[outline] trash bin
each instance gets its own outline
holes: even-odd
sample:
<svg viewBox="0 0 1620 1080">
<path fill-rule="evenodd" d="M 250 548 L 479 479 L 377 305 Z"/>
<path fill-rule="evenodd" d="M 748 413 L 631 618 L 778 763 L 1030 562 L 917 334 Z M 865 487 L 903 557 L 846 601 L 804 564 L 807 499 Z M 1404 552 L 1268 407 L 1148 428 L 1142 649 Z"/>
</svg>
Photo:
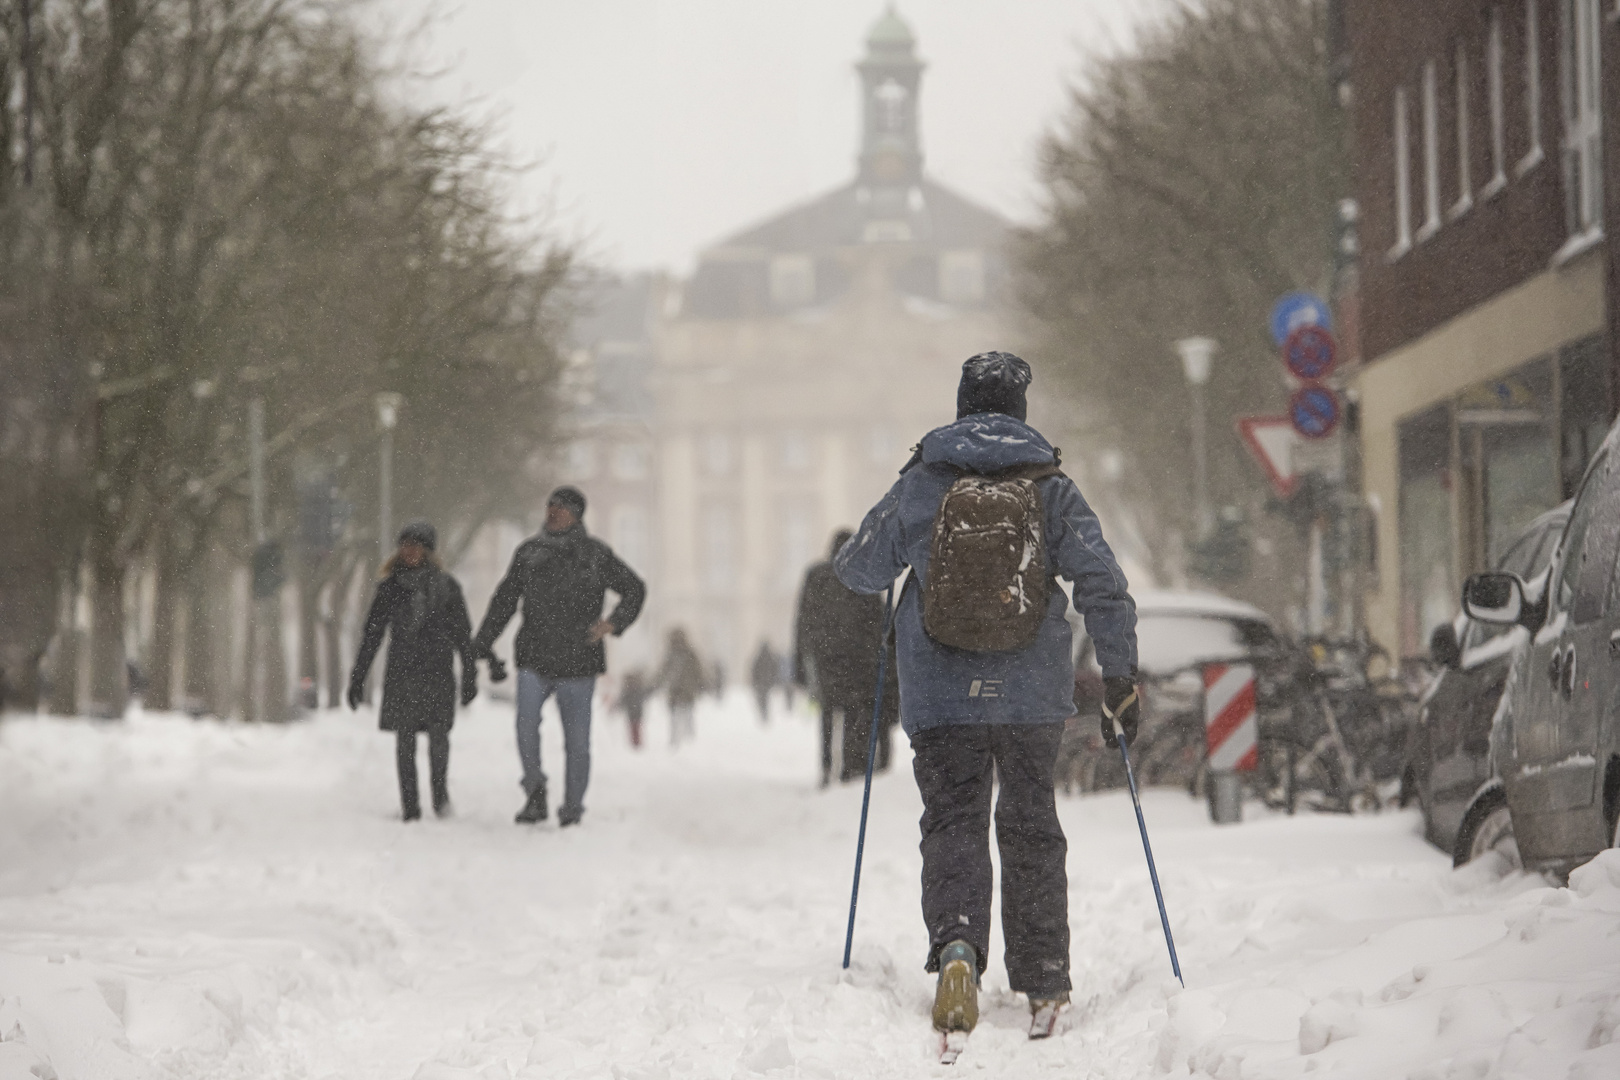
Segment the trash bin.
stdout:
<svg viewBox="0 0 1620 1080">
<path fill-rule="evenodd" d="M 1208 795 L 1211 820 L 1217 824 L 1240 823 L 1242 816 L 1242 783 L 1240 775 L 1233 771 L 1212 772 L 1208 788 Z"/>
</svg>

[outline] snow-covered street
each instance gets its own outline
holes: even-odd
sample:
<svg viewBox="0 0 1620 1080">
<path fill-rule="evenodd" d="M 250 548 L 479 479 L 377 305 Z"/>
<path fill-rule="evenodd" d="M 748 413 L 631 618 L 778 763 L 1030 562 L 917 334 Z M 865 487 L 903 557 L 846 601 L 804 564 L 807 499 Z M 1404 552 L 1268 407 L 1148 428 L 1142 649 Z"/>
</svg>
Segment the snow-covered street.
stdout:
<svg viewBox="0 0 1620 1080">
<path fill-rule="evenodd" d="M 595 775 L 582 828 L 513 826 L 520 800 L 508 705 L 481 699 L 456 725 L 450 778 L 457 816 L 408 826 L 398 822 L 391 747 L 367 711 L 268 728 L 138 714 L 121 724 L 10 717 L 0 732 L 0 1080 L 253 1077 L 416 1078 L 899 1077 L 953 1074 L 934 1061 L 917 897 L 916 790 L 904 769 L 877 782 L 852 973 L 839 970 L 860 789 L 815 790 L 815 729 L 807 717 L 781 715 L 761 729 L 740 697 L 699 711 L 697 742 L 671 753 L 662 711 L 651 713 L 651 746 L 633 752 L 617 717 L 597 715 Z M 1007 992 L 995 941 L 982 1022 L 955 1071 L 986 1076 L 1547 1078 L 1620 1076 L 1620 852 L 1578 870 L 1568 889 L 1485 865 L 1457 873 L 1418 837 L 1416 814 L 1285 819 L 1249 809 L 1245 825 L 1216 829 L 1184 794 L 1155 790 L 1145 802 L 1188 989 L 1172 979 L 1127 796 L 1059 799 L 1069 837 L 1075 1004 L 1048 1043 L 1026 1041 L 1024 1004 Z M 557 724 L 545 723 L 548 770 L 561 779 Z"/>
</svg>

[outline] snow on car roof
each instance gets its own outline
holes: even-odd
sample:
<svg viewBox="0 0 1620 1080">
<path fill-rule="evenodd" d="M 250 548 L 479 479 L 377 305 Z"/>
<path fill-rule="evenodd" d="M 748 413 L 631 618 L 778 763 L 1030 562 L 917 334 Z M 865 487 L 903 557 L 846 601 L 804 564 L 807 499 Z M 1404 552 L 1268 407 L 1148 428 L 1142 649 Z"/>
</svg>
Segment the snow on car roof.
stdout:
<svg viewBox="0 0 1620 1080">
<path fill-rule="evenodd" d="M 1272 619 L 1259 608 L 1215 593 L 1186 590 L 1132 590 L 1139 615 L 1174 614 L 1255 620 L 1271 625 Z"/>
</svg>

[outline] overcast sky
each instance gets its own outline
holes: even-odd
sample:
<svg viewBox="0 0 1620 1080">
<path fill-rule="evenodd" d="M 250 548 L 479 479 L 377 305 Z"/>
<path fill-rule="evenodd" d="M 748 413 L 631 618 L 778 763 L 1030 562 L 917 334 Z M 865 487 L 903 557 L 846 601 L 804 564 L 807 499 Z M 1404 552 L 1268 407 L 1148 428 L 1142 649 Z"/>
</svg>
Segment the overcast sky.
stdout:
<svg viewBox="0 0 1620 1080">
<path fill-rule="evenodd" d="M 430 26 L 414 47 L 415 55 L 444 72 L 435 82 L 412 92 L 475 101 L 500 117 L 508 149 L 522 159 L 542 162 L 522 183 L 521 197 L 531 209 L 551 200 L 564 232 L 585 241 L 590 254 L 613 268 L 688 268 L 697 250 L 766 215 L 845 181 L 853 172 L 857 135 L 857 60 L 867 30 L 883 10 L 883 0 L 375 0 L 380 14 L 399 30 L 430 14 Z M 922 94 L 925 165 L 934 177 L 1018 220 L 1031 214 L 1036 142 L 1062 108 L 1065 83 L 1076 74 L 1085 52 L 1115 46 L 1154 0 L 902 0 L 896 7 L 916 33 L 926 69 Z"/>
</svg>

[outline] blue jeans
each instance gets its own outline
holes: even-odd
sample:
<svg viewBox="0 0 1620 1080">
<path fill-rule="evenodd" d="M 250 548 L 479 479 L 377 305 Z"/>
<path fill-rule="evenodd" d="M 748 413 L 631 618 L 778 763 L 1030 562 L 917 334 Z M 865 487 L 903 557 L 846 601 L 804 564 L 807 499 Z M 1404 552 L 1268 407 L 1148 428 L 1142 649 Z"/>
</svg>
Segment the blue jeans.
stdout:
<svg viewBox="0 0 1620 1080">
<path fill-rule="evenodd" d="M 531 795 L 546 788 L 547 778 L 541 767 L 540 721 L 543 704 L 554 692 L 557 698 L 563 730 L 566 765 L 564 801 L 558 811 L 563 814 L 577 813 L 583 809 L 583 798 L 589 781 L 591 705 L 596 676 L 557 678 L 544 677 L 529 669 L 519 669 L 517 684 L 516 733 L 518 751 L 523 770 L 523 788 Z"/>
</svg>

